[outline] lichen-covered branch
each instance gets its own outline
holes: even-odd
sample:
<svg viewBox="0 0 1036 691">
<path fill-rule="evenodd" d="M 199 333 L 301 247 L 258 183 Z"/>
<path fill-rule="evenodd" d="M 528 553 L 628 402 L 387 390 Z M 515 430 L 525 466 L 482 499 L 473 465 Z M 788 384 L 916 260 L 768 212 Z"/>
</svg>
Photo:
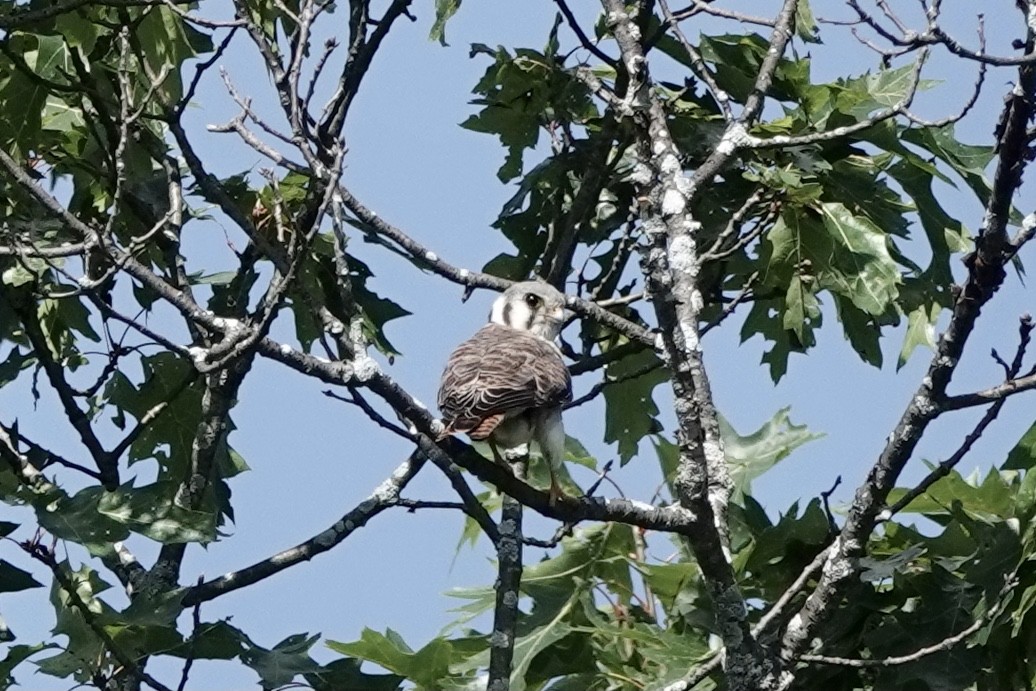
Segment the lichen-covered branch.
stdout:
<svg viewBox="0 0 1036 691">
<path fill-rule="evenodd" d="M 938 342 L 936 352 L 922 381 L 864 482 L 858 489 L 841 532 L 824 567 L 820 581 L 799 612 L 789 624 L 783 637 L 781 655 L 788 662 L 796 660 L 833 612 L 856 571 L 856 566 L 888 495 L 928 426 L 940 413 L 940 404 L 981 311 L 1004 281 L 1006 263 L 1016 250 L 1006 234 L 1011 202 L 1028 162 L 1028 125 L 1036 111 L 1036 67 L 1028 63 L 1019 69 L 1018 86 L 1008 95 L 1002 115 L 997 148 L 999 156 L 990 197 L 974 252 L 966 258 L 968 275 L 956 298 L 948 325 Z M 1032 52 L 1035 34 L 1029 28 L 1026 43 L 1026 52 Z"/>
<path fill-rule="evenodd" d="M 497 555 L 497 579 L 495 585 L 495 601 L 492 632 L 490 638 L 490 657 L 488 671 L 487 691 L 509 691 L 513 657 L 518 622 L 520 589 L 523 566 L 522 557 L 523 548 L 522 531 L 523 508 L 521 503 L 505 494 L 502 498 L 501 516 L 498 527 L 499 535 L 495 544 Z M 510 464 L 517 479 L 524 479 L 525 459 Z"/>
<path fill-rule="evenodd" d="M 642 269 L 657 317 L 675 395 L 680 459 L 674 483 L 680 503 L 705 523 L 688 537 L 716 607 L 718 632 L 724 640 L 729 684 L 735 689 L 772 688 L 777 682 L 776 665 L 755 639 L 748 626 L 746 605 L 735 580 L 729 554 L 726 515 L 731 485 L 710 386 L 701 351 L 699 325 L 704 300 L 698 280 L 702 262 L 696 239 L 700 224 L 692 215 L 697 188 L 718 173 L 729 161 L 733 151 L 718 147 L 692 179 L 685 177 L 664 106 L 655 95 L 642 42 L 643 26 L 619 0 L 603 0 L 607 21 L 619 46 L 629 85 L 620 105 L 630 113 L 639 134 L 638 169 L 633 173 L 641 201 L 640 215 L 648 246 L 642 249 Z M 757 117 L 790 34 L 797 2 L 787 0 L 776 20 L 771 45 L 740 116 L 727 128 L 744 128 Z"/>
</svg>

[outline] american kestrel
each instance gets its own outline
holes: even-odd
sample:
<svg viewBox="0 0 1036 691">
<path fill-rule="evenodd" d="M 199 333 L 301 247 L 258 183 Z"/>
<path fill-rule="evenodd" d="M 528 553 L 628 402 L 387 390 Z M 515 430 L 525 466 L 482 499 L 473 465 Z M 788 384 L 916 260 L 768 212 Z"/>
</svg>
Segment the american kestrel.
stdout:
<svg viewBox="0 0 1036 691">
<path fill-rule="evenodd" d="M 441 379 L 438 402 L 445 427 L 444 434 L 465 433 L 474 441 L 487 440 L 496 460 L 500 460 L 498 448 L 510 449 L 535 441 L 547 461 L 551 479 L 550 504 L 555 504 L 563 495 L 554 470 L 563 462 L 566 437 L 562 420 L 562 406 L 572 398 L 571 379 L 555 340 L 561 330 L 564 314 L 564 295 L 549 285 L 538 281 L 527 281 L 513 284 L 493 304 L 489 323 L 455 349 L 449 358 Z"/>
</svg>

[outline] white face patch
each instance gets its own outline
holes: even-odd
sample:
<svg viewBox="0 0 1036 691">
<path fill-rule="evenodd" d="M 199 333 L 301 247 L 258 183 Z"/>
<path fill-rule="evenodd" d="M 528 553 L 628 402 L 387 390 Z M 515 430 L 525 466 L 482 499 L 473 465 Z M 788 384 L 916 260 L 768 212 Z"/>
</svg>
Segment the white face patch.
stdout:
<svg viewBox="0 0 1036 691">
<path fill-rule="evenodd" d="M 490 322 L 499 325 L 506 325 L 503 317 L 504 307 L 506 303 L 506 298 L 502 295 L 494 301 L 491 309 L 490 318 Z"/>
<path fill-rule="evenodd" d="M 507 295 L 502 295 L 494 302 L 491 314 L 491 322 L 527 332 L 531 329 L 534 315 L 526 303 L 522 300 L 508 299 Z"/>
<path fill-rule="evenodd" d="M 545 283 L 538 281 L 527 281 L 514 284 L 494 301 L 489 322 L 533 334 L 551 342 L 558 336 L 564 321 L 564 310 L 565 296 Z"/>
<path fill-rule="evenodd" d="M 531 308 L 526 304 L 524 300 L 510 301 L 505 309 L 505 317 L 507 325 L 519 330 L 526 331 L 531 330 L 535 316 Z"/>
</svg>

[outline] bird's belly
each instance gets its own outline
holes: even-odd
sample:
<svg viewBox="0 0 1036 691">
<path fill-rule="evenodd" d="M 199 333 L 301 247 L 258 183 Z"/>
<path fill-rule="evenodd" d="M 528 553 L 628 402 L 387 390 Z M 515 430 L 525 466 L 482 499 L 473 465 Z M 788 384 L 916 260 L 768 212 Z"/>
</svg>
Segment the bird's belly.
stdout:
<svg viewBox="0 0 1036 691">
<path fill-rule="evenodd" d="M 492 433 L 492 439 L 494 443 L 503 448 L 510 449 L 529 443 L 533 437 L 533 425 L 529 416 L 524 410 L 515 414 L 508 414 Z"/>
</svg>

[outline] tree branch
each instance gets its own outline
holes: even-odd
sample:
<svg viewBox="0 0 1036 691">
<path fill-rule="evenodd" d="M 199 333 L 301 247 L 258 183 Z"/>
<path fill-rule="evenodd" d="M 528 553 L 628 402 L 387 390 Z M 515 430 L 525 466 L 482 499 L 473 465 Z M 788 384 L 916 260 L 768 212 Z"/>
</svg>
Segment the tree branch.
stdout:
<svg viewBox="0 0 1036 691">
<path fill-rule="evenodd" d="M 19 317 L 39 363 L 43 368 L 64 409 L 66 417 L 78 434 L 81 441 L 86 448 L 98 469 L 101 482 L 107 490 L 114 491 L 119 485 L 118 465 L 102 446 L 94 431 L 89 419 L 75 401 L 75 393 L 65 377 L 63 368 L 54 358 L 40 324 L 35 304 L 27 305 L 15 304 L 16 297 L 8 296 L 6 300 Z"/>
<path fill-rule="evenodd" d="M 424 464 L 424 456 L 416 452 L 393 471 L 392 475 L 375 488 L 369 497 L 348 512 L 324 531 L 299 544 L 242 569 L 186 589 L 180 603 L 185 607 L 191 607 L 199 603 L 211 600 L 270 577 L 284 570 L 330 550 L 366 524 L 373 517 L 397 504 L 400 493 L 418 473 Z"/>
<path fill-rule="evenodd" d="M 112 655 L 131 677 L 139 678 L 157 691 L 170 691 L 172 690 L 144 671 L 139 664 L 117 645 L 102 623 L 98 621 L 95 613 L 79 594 L 77 587 L 68 577 L 50 550 L 34 542 L 19 543 L 23 550 L 33 558 L 49 568 L 58 584 L 70 602 L 79 612 L 86 624 L 102 643 L 107 651 Z"/>
<path fill-rule="evenodd" d="M 385 221 L 355 198 L 346 188 L 340 186 L 338 193 L 344 206 L 362 223 L 363 229 L 368 232 L 368 238 L 375 242 L 387 242 L 403 251 L 406 258 L 419 268 L 429 270 L 453 282 L 469 288 L 485 288 L 497 291 L 506 290 L 513 282 L 492 275 L 456 267 L 439 258 L 437 254 L 414 240 L 401 230 Z M 649 329 L 612 313 L 590 301 L 572 296 L 566 296 L 566 306 L 578 313 L 618 332 L 651 347 L 656 347 L 656 339 Z"/>
<path fill-rule="evenodd" d="M 802 655 L 798 658 L 802 662 L 848 667 L 860 669 L 866 668 L 889 667 L 912 663 L 936 653 L 948 651 L 978 631 L 988 622 L 995 618 L 1005 606 L 1008 594 L 1017 584 L 1017 570 L 1007 577 L 995 603 L 963 630 L 932 645 L 920 648 L 909 654 L 872 659 L 848 658 L 809 654 Z"/>
<path fill-rule="evenodd" d="M 701 182 L 711 180 L 730 160 L 734 149 L 720 145 L 690 180 L 685 178 L 664 107 L 654 94 L 641 41 L 642 29 L 620 0 L 602 0 L 608 23 L 618 41 L 629 85 L 619 107 L 628 108 L 637 129 L 639 168 L 633 175 L 641 203 L 642 229 L 649 243 L 642 250 L 642 268 L 658 321 L 676 400 L 680 459 L 674 484 L 679 501 L 703 523 L 688 537 L 717 610 L 717 631 L 726 646 L 728 681 L 733 689 L 772 689 L 777 682 L 776 665 L 753 637 L 747 619 L 747 608 L 734 576 L 728 547 L 726 509 L 732 485 L 719 432 L 718 420 L 700 347 L 699 314 L 705 302 L 697 282 L 702 263 L 696 243 L 700 224 L 693 217 L 691 209 Z M 770 45 L 742 114 L 727 127 L 728 133 L 751 123 L 760 113 L 776 67 L 788 41 L 797 5 L 796 0 L 786 0 L 777 18 Z"/>
<path fill-rule="evenodd" d="M 893 504 L 884 509 L 879 515 L 881 520 L 887 520 L 904 509 L 915 499 L 923 494 L 940 479 L 946 476 L 965 456 L 979 439 L 987 428 L 996 418 L 1007 400 L 1007 395 L 995 400 L 955 452 L 930 471 L 922 481 L 908 491 Z M 1005 367 L 1008 382 L 1014 381 L 1022 365 L 1023 358 L 1030 340 L 1031 333 L 1034 326 L 1030 315 L 1024 315 L 1020 321 L 1020 340 L 1013 362 Z M 944 406 L 940 405 L 940 410 L 948 410 Z"/>
<path fill-rule="evenodd" d="M 856 566 L 887 497 L 928 426 L 940 413 L 939 402 L 943 397 L 981 310 L 1005 280 L 1005 264 L 1014 253 L 1006 232 L 1013 197 L 1027 163 L 1026 128 L 1034 113 L 1033 99 L 1036 95 L 1036 66 L 1026 65 L 1019 69 L 1019 87 L 1009 94 L 1002 116 L 998 140 L 999 159 L 982 227 L 973 253 L 965 259 L 969 274 L 956 299 L 947 329 L 942 335 L 926 374 L 865 481 L 858 489 L 842 530 L 833 547 L 816 588 L 787 627 L 782 642 L 781 657 L 789 662 L 797 658 L 832 614 L 856 572 Z M 1033 50 L 1034 34 L 1030 28 L 1026 42 L 1027 52 Z"/>
<path fill-rule="evenodd" d="M 499 524 L 499 537 L 496 543 L 498 569 L 493 624 L 493 631 L 490 637 L 490 654 L 488 673 L 487 691 L 509 691 L 513 656 L 519 612 L 520 586 L 523 568 L 522 557 L 523 544 L 522 531 L 523 508 L 521 503 L 506 494 L 502 496 L 501 518 Z M 527 457 L 510 464 L 516 478 L 520 480 L 524 479 Z"/>
</svg>

